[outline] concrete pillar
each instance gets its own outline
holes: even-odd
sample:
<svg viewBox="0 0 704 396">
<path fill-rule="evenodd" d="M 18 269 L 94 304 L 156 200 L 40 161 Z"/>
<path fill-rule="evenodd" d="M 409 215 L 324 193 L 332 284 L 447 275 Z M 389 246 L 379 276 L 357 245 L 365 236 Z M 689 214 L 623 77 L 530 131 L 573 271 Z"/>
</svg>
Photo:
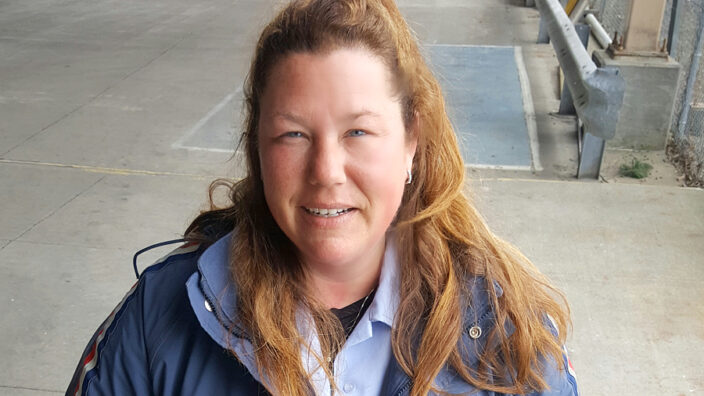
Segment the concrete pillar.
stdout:
<svg viewBox="0 0 704 396">
<path fill-rule="evenodd" d="M 624 95 L 623 104 L 621 108 L 614 138 L 607 141 L 607 146 L 611 148 L 618 148 L 648 150 L 661 150 L 665 148 L 666 138 L 671 125 L 674 103 L 681 65 L 669 57 L 641 56 L 632 55 L 611 57 L 604 50 L 596 50 L 593 54 L 594 62 L 601 67 L 613 67 L 618 69 L 626 84 Z"/>
<path fill-rule="evenodd" d="M 624 46 L 626 51 L 633 52 L 656 52 L 660 50 L 660 45 L 659 41 L 661 26 L 666 4 L 666 0 L 632 0 L 628 26 L 624 39 Z"/>
</svg>

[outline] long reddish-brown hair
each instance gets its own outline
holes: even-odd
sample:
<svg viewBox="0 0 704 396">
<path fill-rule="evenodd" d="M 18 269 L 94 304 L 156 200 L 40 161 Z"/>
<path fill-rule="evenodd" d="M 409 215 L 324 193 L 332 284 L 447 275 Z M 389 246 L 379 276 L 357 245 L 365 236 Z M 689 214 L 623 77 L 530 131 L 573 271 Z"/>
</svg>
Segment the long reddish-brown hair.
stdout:
<svg viewBox="0 0 704 396">
<path fill-rule="evenodd" d="M 232 243 L 230 268 L 237 288 L 238 323 L 250 336 L 258 368 L 268 390 L 277 395 L 305 395 L 310 393 L 309 377 L 300 358 L 301 347 L 309 347 L 297 331 L 295 311 L 303 305 L 311 312 L 320 335 L 324 356 L 345 341 L 340 324 L 304 286 L 305 276 L 293 246 L 274 221 L 266 205 L 261 181 L 257 137 L 261 98 L 272 68 L 283 58 L 294 53 L 325 53 L 341 47 L 361 47 L 381 58 L 395 78 L 408 130 L 413 122 L 419 143 L 413 163 L 413 182 L 407 187 L 394 224 L 401 269 L 400 302 L 392 330 L 392 348 L 395 359 L 412 380 L 411 395 L 426 395 L 433 387 L 433 380 L 446 364 L 476 388 L 506 393 L 522 393 L 547 387 L 542 377 L 545 361 L 561 362 L 562 347 L 569 322 L 569 312 L 564 298 L 519 251 L 493 234 L 464 194 L 464 167 L 439 84 L 424 61 L 416 41 L 393 0 L 300 0 L 289 3 L 264 29 L 260 37 L 245 86 L 246 110 L 243 138 L 247 161 L 247 176 L 233 185 L 217 180 L 210 188 L 227 185 L 231 202 L 225 207 L 214 207 L 199 216 L 186 231 L 187 239 L 209 241 L 236 227 Z M 487 336 L 487 344 L 476 366 L 470 368 L 461 356 L 464 313 L 473 303 L 467 279 L 482 276 L 490 286 L 497 282 L 504 290 L 501 297 L 493 286 L 488 288 L 490 304 L 494 312 L 496 324 Z M 555 337 L 546 325 L 548 315 L 554 320 L 559 336 Z M 316 356 L 332 382 L 333 378 L 322 356 Z M 506 329 L 512 327 L 516 330 L 509 336 Z"/>
</svg>

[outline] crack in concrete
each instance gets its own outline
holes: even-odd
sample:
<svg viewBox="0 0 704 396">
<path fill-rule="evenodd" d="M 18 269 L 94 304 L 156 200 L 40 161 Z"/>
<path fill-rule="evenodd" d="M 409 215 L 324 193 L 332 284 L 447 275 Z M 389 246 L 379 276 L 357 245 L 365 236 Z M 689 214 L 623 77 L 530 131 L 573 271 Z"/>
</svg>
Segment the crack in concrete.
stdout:
<svg viewBox="0 0 704 396">
<path fill-rule="evenodd" d="M 60 394 L 65 392 L 61 390 L 50 389 L 31 387 L 20 386 L 8 385 L 0 385 L 0 389 L 4 388 L 5 389 L 12 389 L 25 390 L 38 391 L 52 393 L 56 393 Z"/>
<path fill-rule="evenodd" d="M 76 194 L 61 205 L 53 210 L 48 214 L 36 222 L 26 230 L 20 234 L 20 235 L 10 241 L 17 241 L 45 220 L 52 216 L 71 202 L 103 180 L 105 179 L 106 175 L 104 175 L 99 178 L 94 183 L 90 184 L 87 188 L 83 189 Z"/>
</svg>

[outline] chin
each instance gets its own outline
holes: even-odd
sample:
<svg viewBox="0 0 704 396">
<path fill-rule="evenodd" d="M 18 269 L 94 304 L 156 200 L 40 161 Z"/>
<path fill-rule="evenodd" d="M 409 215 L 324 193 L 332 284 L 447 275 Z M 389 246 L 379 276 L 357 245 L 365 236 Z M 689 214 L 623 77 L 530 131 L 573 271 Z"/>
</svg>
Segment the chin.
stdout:
<svg viewBox="0 0 704 396">
<path fill-rule="evenodd" d="M 338 266 L 354 259 L 354 252 L 361 250 L 354 249 L 350 246 L 345 246 L 338 243 L 332 243 L 319 242 L 309 245 L 307 249 L 300 251 L 302 260 L 305 262 L 314 262 L 320 264 L 324 264 L 332 266 Z"/>
</svg>

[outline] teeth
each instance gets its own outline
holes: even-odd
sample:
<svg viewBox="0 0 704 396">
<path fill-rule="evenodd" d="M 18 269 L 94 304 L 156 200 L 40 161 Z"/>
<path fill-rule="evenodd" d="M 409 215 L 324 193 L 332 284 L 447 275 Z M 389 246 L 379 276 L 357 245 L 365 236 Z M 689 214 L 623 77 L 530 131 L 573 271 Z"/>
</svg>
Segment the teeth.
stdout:
<svg viewBox="0 0 704 396">
<path fill-rule="evenodd" d="M 335 217 L 341 215 L 350 211 L 350 208 L 344 209 L 329 209 L 309 208 L 305 208 L 307 212 L 317 216 L 326 217 Z"/>
</svg>

